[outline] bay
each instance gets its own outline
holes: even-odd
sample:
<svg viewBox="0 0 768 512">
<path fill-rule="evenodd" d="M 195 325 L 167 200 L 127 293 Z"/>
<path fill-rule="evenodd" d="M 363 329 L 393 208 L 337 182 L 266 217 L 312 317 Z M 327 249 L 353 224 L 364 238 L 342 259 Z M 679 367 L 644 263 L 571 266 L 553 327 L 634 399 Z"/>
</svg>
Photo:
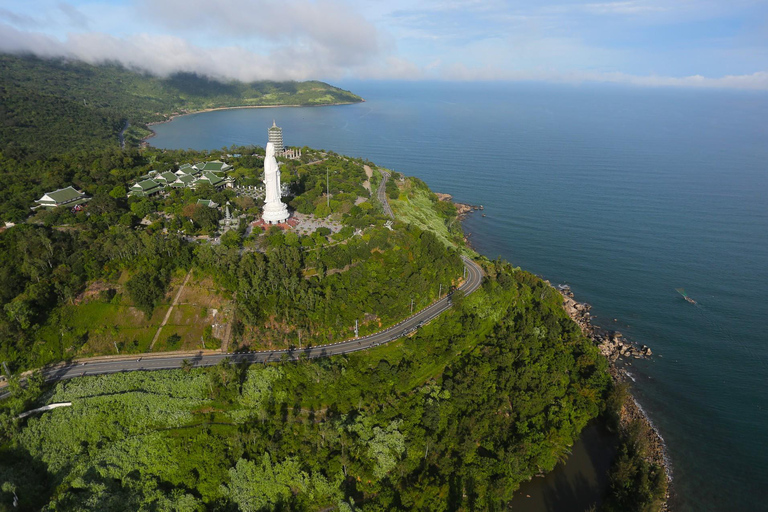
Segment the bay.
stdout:
<svg viewBox="0 0 768 512">
<path fill-rule="evenodd" d="M 630 339 L 652 347 L 656 357 L 630 366 L 636 396 L 666 440 L 673 466 L 674 510 L 765 510 L 768 499 L 768 307 L 763 295 L 768 288 L 768 94 L 759 92 L 500 83 L 352 82 L 340 84 L 367 99 L 366 103 L 329 107 L 226 110 L 185 116 L 155 127 L 154 146 L 168 148 L 216 149 L 233 144 L 264 144 L 273 119 L 283 128 L 286 145 L 318 147 L 360 157 L 424 180 L 434 190 L 453 194 L 458 201 L 484 205 L 486 218 L 474 213 L 464 224 L 476 249 L 490 258 L 500 256 L 555 283 L 569 283 L 579 300 L 591 303 L 599 325 L 620 330 Z M 687 304 L 674 290 L 683 287 L 699 304 Z"/>
</svg>

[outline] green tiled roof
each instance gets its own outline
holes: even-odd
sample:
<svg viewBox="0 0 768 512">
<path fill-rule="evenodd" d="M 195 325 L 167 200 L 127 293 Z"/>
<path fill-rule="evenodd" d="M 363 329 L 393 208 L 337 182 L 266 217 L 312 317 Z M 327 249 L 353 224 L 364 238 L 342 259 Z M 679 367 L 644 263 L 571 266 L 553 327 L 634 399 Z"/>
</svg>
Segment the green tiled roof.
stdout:
<svg viewBox="0 0 768 512">
<path fill-rule="evenodd" d="M 195 167 L 185 167 L 187 168 L 180 169 L 175 173 L 178 175 L 182 175 L 191 176 L 199 174 L 200 171 Z"/>
<path fill-rule="evenodd" d="M 213 161 L 211 162 L 207 162 L 200 166 L 198 164 L 198 168 L 203 171 L 207 171 L 222 172 L 231 167 L 227 164 L 219 161 Z"/>
<path fill-rule="evenodd" d="M 159 175 L 154 179 L 159 180 L 163 180 L 167 183 L 169 184 L 174 182 L 177 178 L 177 176 L 173 173 L 169 171 L 165 171 Z"/>
<path fill-rule="evenodd" d="M 140 190 L 146 192 L 154 189 L 160 187 L 160 184 L 153 180 L 147 179 L 134 184 L 131 188 L 136 190 Z"/>
<path fill-rule="evenodd" d="M 178 180 L 186 185 L 190 184 L 196 180 L 194 176 L 190 175 L 186 174 L 188 175 L 183 175 L 179 177 L 178 176 Z"/>
<path fill-rule="evenodd" d="M 57 190 L 53 192 L 46 193 L 43 197 L 36 201 L 36 202 L 44 204 L 64 204 L 75 200 L 84 197 L 84 194 L 70 186 L 65 188 Z"/>
<path fill-rule="evenodd" d="M 197 204 L 206 206 L 211 208 L 215 208 L 219 205 L 213 201 L 205 199 L 198 199 Z"/>
<path fill-rule="evenodd" d="M 203 172 L 202 176 L 200 177 L 200 181 L 208 181 L 211 185 L 216 186 L 223 182 L 224 178 L 221 177 L 212 172 Z"/>
</svg>

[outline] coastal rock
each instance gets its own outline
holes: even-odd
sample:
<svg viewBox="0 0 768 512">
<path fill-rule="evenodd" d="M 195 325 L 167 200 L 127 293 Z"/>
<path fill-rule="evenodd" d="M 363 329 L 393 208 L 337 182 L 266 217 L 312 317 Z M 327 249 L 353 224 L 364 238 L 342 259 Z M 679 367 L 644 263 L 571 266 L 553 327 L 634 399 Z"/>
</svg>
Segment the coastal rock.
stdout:
<svg viewBox="0 0 768 512">
<path fill-rule="evenodd" d="M 566 312 L 581 329 L 583 333 L 593 341 L 600 351 L 610 362 L 609 372 L 615 382 L 624 382 L 628 379 L 626 372 L 616 366 L 615 362 L 621 357 L 645 358 L 653 355 L 650 347 L 643 345 L 639 348 L 624 340 L 622 334 L 617 331 L 607 331 L 592 325 L 589 310 L 590 304 L 575 302 L 573 293 L 567 285 L 561 285 L 556 287 L 563 297 L 563 306 Z M 641 421 L 647 428 L 646 442 L 649 448 L 646 460 L 665 469 L 668 481 L 671 481 L 671 474 L 663 439 L 645 412 L 630 393 L 623 404 L 620 414 L 620 428 L 625 430 L 630 428 L 634 421 Z M 669 510 L 666 501 L 661 510 Z"/>
<path fill-rule="evenodd" d="M 457 210 L 457 216 L 460 221 L 464 219 L 471 212 L 483 208 L 480 207 L 464 203 L 455 202 L 450 194 L 440 193 L 435 193 L 438 199 L 438 200 L 442 201 L 453 202 L 453 203 Z"/>
</svg>

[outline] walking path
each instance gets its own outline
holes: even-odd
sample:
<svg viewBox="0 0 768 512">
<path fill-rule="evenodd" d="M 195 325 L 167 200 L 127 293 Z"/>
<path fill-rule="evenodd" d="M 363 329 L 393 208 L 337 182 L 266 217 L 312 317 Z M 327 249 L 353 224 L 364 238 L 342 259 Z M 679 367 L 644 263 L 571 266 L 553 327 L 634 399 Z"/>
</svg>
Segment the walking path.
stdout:
<svg viewBox="0 0 768 512">
<path fill-rule="evenodd" d="M 181 293 L 191 277 L 192 269 L 190 269 L 186 276 L 184 281 L 179 289 L 173 302 L 169 308 L 151 343 L 149 347 L 148 351 L 151 351 L 154 345 L 159 337 L 161 332 L 163 328 L 166 324 L 169 319 L 173 309 L 177 304 L 179 300 Z"/>
</svg>

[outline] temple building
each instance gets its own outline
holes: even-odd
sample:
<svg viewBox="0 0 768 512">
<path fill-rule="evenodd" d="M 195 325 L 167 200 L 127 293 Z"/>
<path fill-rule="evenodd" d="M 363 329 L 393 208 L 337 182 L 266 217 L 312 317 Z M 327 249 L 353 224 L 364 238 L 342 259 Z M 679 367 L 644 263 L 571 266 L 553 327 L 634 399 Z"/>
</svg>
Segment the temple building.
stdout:
<svg viewBox="0 0 768 512">
<path fill-rule="evenodd" d="M 170 188 L 180 189 L 187 188 L 194 188 L 201 184 L 209 184 L 219 190 L 225 187 L 230 188 L 234 187 L 234 178 L 226 176 L 226 172 L 232 168 L 229 164 L 218 161 L 202 162 L 195 165 L 187 163 L 180 165 L 177 171 L 168 170 L 163 172 L 152 170 L 147 175 L 142 177 L 133 185 L 129 189 L 128 195 L 133 196 L 144 197 L 163 192 Z"/>
<path fill-rule="evenodd" d="M 138 182 L 129 188 L 128 194 L 129 196 L 146 197 L 162 192 L 163 188 L 163 185 L 152 179 L 147 179 Z"/>
<path fill-rule="evenodd" d="M 40 199 L 36 200 L 37 206 L 32 207 L 33 211 L 42 208 L 51 209 L 62 206 L 73 207 L 80 205 L 88 201 L 90 198 L 86 197 L 83 192 L 78 191 L 71 186 L 44 194 Z"/>
</svg>

